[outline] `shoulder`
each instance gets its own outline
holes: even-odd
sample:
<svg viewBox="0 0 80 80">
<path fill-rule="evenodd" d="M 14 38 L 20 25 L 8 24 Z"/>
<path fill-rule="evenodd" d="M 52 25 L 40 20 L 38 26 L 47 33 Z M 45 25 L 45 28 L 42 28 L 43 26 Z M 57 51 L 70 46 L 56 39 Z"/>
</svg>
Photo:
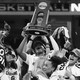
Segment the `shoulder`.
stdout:
<svg viewBox="0 0 80 80">
<path fill-rule="evenodd" d="M 50 80 L 58 80 L 59 78 L 57 70 L 56 72 L 53 72 L 50 78 Z"/>
<path fill-rule="evenodd" d="M 26 55 L 26 61 L 24 62 L 32 62 L 36 60 L 38 58 L 34 55 L 33 55 L 25 53 Z"/>
<path fill-rule="evenodd" d="M 74 65 L 79 69 L 80 69 L 80 62 L 78 62 Z"/>
</svg>

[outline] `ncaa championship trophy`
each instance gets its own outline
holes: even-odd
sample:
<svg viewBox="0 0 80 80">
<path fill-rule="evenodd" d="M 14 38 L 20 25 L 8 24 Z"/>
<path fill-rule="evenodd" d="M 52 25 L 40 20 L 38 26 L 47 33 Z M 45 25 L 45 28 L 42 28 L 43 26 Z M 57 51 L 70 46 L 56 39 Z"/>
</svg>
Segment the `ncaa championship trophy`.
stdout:
<svg viewBox="0 0 80 80">
<path fill-rule="evenodd" d="M 25 31 L 26 34 L 31 35 L 35 35 L 39 36 L 43 35 L 47 35 L 50 33 L 48 31 L 50 28 L 48 25 L 49 9 L 50 5 L 49 6 L 49 1 L 47 2 L 48 1 L 44 2 L 41 2 L 37 5 L 39 6 L 36 6 L 35 10 L 32 17 L 31 21 L 28 26 L 28 27 Z"/>
</svg>

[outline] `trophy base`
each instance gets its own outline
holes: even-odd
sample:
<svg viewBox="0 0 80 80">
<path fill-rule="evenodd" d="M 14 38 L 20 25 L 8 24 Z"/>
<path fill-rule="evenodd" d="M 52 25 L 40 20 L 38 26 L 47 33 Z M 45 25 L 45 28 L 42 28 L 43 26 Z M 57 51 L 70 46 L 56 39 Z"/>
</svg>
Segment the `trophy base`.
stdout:
<svg viewBox="0 0 80 80">
<path fill-rule="evenodd" d="M 38 35 L 39 36 L 44 35 L 48 35 L 48 32 L 43 30 L 33 29 L 29 29 L 25 31 L 26 34 L 31 35 Z"/>
</svg>

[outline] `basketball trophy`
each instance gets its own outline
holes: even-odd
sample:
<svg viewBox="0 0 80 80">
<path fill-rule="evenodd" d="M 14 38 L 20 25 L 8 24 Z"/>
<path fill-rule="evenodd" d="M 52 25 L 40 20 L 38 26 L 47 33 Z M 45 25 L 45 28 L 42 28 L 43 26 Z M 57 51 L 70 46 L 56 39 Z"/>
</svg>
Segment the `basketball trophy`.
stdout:
<svg viewBox="0 0 80 80">
<path fill-rule="evenodd" d="M 37 5 L 39 6 L 36 6 L 35 10 L 32 17 L 31 21 L 28 25 L 27 27 L 29 27 L 25 29 L 25 33 L 29 35 L 38 35 L 39 36 L 44 35 L 48 35 L 49 34 L 48 29 L 48 21 L 49 13 L 49 9 L 50 5 L 48 0 L 48 3 L 47 1 L 45 2 L 41 2 Z M 50 27 L 49 28 L 50 30 Z"/>
</svg>

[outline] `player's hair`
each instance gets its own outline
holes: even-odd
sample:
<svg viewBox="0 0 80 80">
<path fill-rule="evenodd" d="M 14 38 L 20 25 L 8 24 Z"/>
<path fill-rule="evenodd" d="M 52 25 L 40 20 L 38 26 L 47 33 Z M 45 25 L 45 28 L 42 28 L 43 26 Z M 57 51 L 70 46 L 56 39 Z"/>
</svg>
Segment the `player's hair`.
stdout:
<svg viewBox="0 0 80 80">
<path fill-rule="evenodd" d="M 58 68 L 56 67 L 64 61 L 61 60 L 63 59 L 57 56 L 54 56 L 50 58 L 49 61 L 51 61 L 53 67 L 55 68 L 54 71 Z"/>
</svg>

